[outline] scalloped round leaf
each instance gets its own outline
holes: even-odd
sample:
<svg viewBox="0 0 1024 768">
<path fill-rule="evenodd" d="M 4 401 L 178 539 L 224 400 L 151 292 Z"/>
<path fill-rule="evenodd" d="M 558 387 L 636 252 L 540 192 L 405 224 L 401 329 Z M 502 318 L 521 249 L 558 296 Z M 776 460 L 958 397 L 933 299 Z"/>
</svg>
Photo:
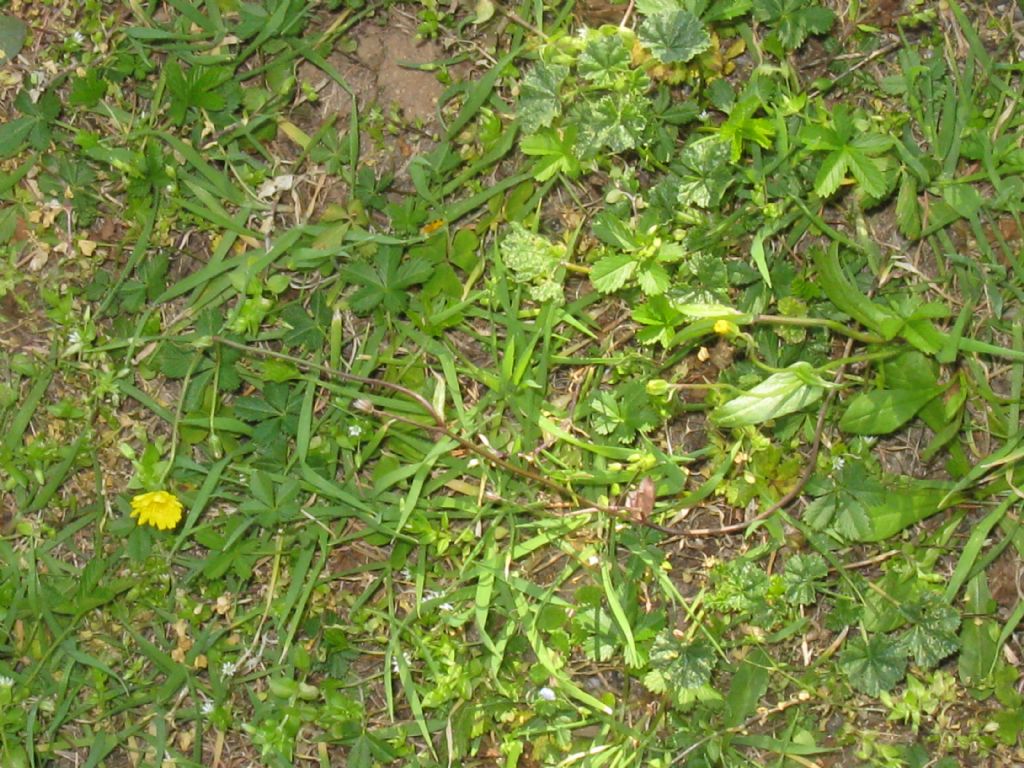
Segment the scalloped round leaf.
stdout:
<svg viewBox="0 0 1024 768">
<path fill-rule="evenodd" d="M 688 11 L 682 9 L 652 14 L 641 25 L 639 31 L 639 40 L 662 63 L 685 63 L 710 47 L 711 41 L 709 34 L 700 19 Z"/>
</svg>

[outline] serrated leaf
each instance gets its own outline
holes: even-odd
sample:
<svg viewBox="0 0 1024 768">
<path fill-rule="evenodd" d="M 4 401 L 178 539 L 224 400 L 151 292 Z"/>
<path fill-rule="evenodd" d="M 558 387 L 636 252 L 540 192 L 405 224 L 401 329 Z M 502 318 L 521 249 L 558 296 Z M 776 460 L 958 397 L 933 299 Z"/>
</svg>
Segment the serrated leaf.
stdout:
<svg viewBox="0 0 1024 768">
<path fill-rule="evenodd" d="M 788 370 L 773 374 L 750 390 L 712 411 L 712 418 L 720 427 L 731 428 L 757 424 L 799 411 L 820 399 L 824 387 L 806 383 L 804 374 L 811 372 L 811 366 L 804 361 L 793 365 Z"/>
<path fill-rule="evenodd" d="M 665 269 L 659 264 L 655 262 L 647 262 L 641 267 L 637 277 L 637 282 L 644 294 L 651 296 L 661 295 L 667 291 L 671 284 L 670 277 Z"/>
<path fill-rule="evenodd" d="M 885 195 L 887 188 L 885 178 L 876 160 L 870 157 L 862 151 L 848 147 L 847 152 L 849 169 L 861 188 L 871 197 L 879 198 Z"/>
<path fill-rule="evenodd" d="M 638 264 L 631 254 L 618 252 L 611 252 L 602 257 L 591 267 L 590 280 L 595 289 L 603 293 L 610 293 L 621 289 L 635 274 Z"/>
<path fill-rule="evenodd" d="M 823 198 L 830 197 L 838 188 L 845 178 L 848 168 L 848 156 L 844 148 L 832 152 L 823 160 L 814 182 L 815 193 Z"/>
<path fill-rule="evenodd" d="M 840 653 L 839 664 L 855 688 L 871 696 L 877 696 L 881 692 L 891 690 L 904 676 L 906 669 L 906 656 L 892 639 L 882 634 L 875 634 L 866 640 L 861 636 L 848 641 L 845 649 Z"/>
<path fill-rule="evenodd" d="M 924 389 L 893 389 L 877 390 L 859 394 L 851 401 L 841 419 L 839 426 L 845 432 L 858 435 L 882 435 L 891 433 L 912 419 L 924 405 L 941 393 L 942 387 L 933 387 Z"/>
<path fill-rule="evenodd" d="M 843 538 L 850 541 L 862 541 L 868 539 L 873 531 L 867 506 L 862 499 L 852 494 L 846 494 L 841 497 L 834 520 L 834 527 Z"/>
<path fill-rule="evenodd" d="M 512 222 L 509 226 L 509 231 L 503 239 L 499 248 L 503 263 L 511 271 L 518 282 L 525 282 L 549 276 L 559 265 L 565 249 L 556 245 L 541 235 L 530 231 L 518 222 Z"/>
<path fill-rule="evenodd" d="M 604 243 L 625 251 L 638 250 L 642 245 L 635 234 L 620 218 L 609 211 L 603 210 L 593 218 L 592 229 L 593 234 Z"/>
<path fill-rule="evenodd" d="M 638 36 L 641 42 L 662 63 L 682 63 L 690 60 L 710 47 L 711 42 L 709 34 L 700 19 L 688 11 L 679 9 L 650 15 L 640 26 Z"/>
<path fill-rule="evenodd" d="M 395 274 L 395 278 L 392 284 L 395 289 L 405 289 L 426 282 L 434 273 L 434 266 L 425 256 L 412 256 L 398 267 Z"/>
</svg>

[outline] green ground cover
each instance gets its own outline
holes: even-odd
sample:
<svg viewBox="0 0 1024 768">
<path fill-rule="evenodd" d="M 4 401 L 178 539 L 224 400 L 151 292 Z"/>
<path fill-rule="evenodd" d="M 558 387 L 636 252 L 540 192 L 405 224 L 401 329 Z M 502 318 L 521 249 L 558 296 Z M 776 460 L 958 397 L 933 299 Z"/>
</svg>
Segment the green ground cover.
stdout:
<svg viewBox="0 0 1024 768">
<path fill-rule="evenodd" d="M 1024 761 L 1021 679 L 1024 320 L 1022 18 L 1016 3 L 930 2 L 821 5 L 811 0 L 638 0 L 628 4 L 371 2 L 364 0 L 8 0 L 0 4 L 0 763 L 4 766 L 903 766 L 1010 765 Z"/>
</svg>

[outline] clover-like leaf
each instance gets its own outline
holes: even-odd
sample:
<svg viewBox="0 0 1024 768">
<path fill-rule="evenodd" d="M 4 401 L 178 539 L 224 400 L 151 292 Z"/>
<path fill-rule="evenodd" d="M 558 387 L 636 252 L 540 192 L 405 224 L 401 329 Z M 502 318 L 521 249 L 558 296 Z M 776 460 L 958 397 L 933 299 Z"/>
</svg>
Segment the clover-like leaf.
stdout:
<svg viewBox="0 0 1024 768">
<path fill-rule="evenodd" d="M 687 62 L 710 47 L 711 41 L 709 34 L 700 19 L 688 11 L 682 9 L 652 14 L 639 27 L 639 39 L 659 61 L 664 63 Z"/>
<path fill-rule="evenodd" d="M 904 677 L 907 662 L 906 655 L 896 642 L 884 634 L 876 634 L 867 639 L 859 637 L 849 641 L 839 657 L 840 665 L 855 688 L 871 696 L 878 696 L 881 692 L 890 690 Z"/>
</svg>

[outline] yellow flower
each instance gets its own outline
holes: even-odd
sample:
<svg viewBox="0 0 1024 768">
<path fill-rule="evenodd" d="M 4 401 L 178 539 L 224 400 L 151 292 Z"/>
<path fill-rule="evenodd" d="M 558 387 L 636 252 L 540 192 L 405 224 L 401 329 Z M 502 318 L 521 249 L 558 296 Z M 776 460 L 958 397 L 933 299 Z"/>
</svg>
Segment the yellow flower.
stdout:
<svg viewBox="0 0 1024 768">
<path fill-rule="evenodd" d="M 138 525 L 148 524 L 162 530 L 171 530 L 181 521 L 183 506 L 180 500 L 171 493 L 164 491 L 156 491 L 136 495 L 131 502 L 132 510 L 131 515 L 138 518 Z"/>
<path fill-rule="evenodd" d="M 722 319 L 718 319 L 714 324 L 713 329 L 716 334 L 723 335 L 731 335 L 739 330 L 735 323 Z"/>
</svg>

